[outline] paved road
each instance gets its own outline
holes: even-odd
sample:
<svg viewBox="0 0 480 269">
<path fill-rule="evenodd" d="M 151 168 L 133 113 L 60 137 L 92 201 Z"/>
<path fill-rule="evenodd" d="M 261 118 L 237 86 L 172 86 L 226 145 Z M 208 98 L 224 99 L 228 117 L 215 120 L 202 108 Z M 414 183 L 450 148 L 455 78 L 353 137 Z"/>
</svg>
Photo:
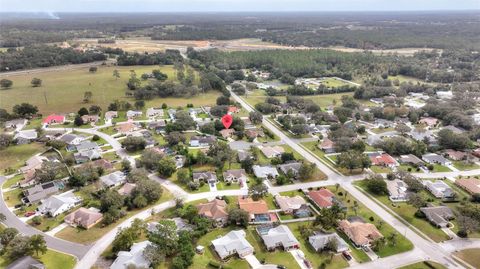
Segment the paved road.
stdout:
<svg viewBox="0 0 480 269">
<path fill-rule="evenodd" d="M 85 255 L 89 248 L 89 246 L 79 244 L 71 242 L 51 236 L 34 228 L 31 226 L 23 222 L 14 214 L 9 210 L 3 198 L 3 194 L 0 190 L 0 212 L 6 216 L 6 219 L 3 223 L 8 227 L 13 227 L 17 229 L 20 233 L 31 236 L 31 235 L 38 234 L 43 235 L 48 247 L 52 249 L 72 255 L 80 259 Z M 6 180 L 6 177 L 0 176 L 0 188 Z"/>
</svg>

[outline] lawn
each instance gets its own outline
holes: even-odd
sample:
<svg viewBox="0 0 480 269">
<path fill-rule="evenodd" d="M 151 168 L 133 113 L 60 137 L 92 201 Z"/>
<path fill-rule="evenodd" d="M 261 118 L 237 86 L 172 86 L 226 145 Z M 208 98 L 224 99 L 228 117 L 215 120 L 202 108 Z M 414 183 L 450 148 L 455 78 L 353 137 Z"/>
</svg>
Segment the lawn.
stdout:
<svg viewBox="0 0 480 269">
<path fill-rule="evenodd" d="M 63 221 L 68 212 L 66 212 L 54 217 L 41 216 L 42 222 L 38 225 L 33 224 L 32 220 L 29 220 L 27 223 L 32 226 L 39 230 L 44 232 L 49 231 L 63 223 Z M 74 211 L 73 209 L 70 211 Z"/>
<path fill-rule="evenodd" d="M 474 163 L 467 163 L 464 161 L 453 161 L 453 166 L 459 170 L 463 171 L 472 170 L 480 168 L 480 166 L 478 164 Z"/>
<path fill-rule="evenodd" d="M 32 156 L 38 153 L 45 151 L 45 147 L 41 144 L 37 143 L 29 143 L 31 144 L 17 145 L 8 147 L 0 151 L 0 174 L 5 174 L 12 171 L 10 169 L 16 170 L 24 165 L 26 160 Z"/>
<path fill-rule="evenodd" d="M 394 131 L 394 128 L 373 128 L 375 129 L 371 129 L 371 131 L 377 134 L 383 133 L 386 132 Z"/>
<path fill-rule="evenodd" d="M 84 91 L 92 91 L 93 97 L 88 106 L 95 104 L 101 106 L 104 111 L 111 102 L 116 99 L 134 101 L 125 97 L 126 85 L 130 75 L 130 70 L 135 70 L 138 78 L 144 73 L 149 73 L 154 69 L 158 69 L 167 74 L 170 80 L 175 79 L 173 66 L 99 66 L 97 73 L 90 73 L 87 67 L 80 69 L 45 72 L 38 74 L 22 74 L 9 76 L 8 79 L 13 80 L 13 86 L 11 89 L 0 91 L 0 107 L 10 110 L 16 104 L 26 101 L 39 107 L 39 112 L 45 115 L 55 112 L 63 113 L 70 112 L 75 112 L 81 107 L 86 106 L 83 102 Z M 33 76 L 42 79 L 42 86 L 38 88 L 32 88 L 30 83 Z M 120 78 L 116 79 L 111 73 L 116 69 L 120 72 Z M 154 102 L 152 100 L 146 103 L 149 104 Z"/>
<path fill-rule="evenodd" d="M 116 227 L 117 225 L 136 214 L 149 208 L 155 206 L 151 205 L 145 208 L 132 210 L 127 212 L 126 216 L 107 226 L 102 227 L 102 223 L 100 223 L 87 230 L 81 228 L 67 227 L 63 229 L 55 235 L 56 237 L 70 241 L 79 243 L 84 244 L 92 243 L 100 238 L 105 234 Z M 164 188 L 162 186 L 163 190 L 163 194 L 159 201 L 154 205 L 162 203 L 167 201 L 173 199 L 173 195 Z"/>
<path fill-rule="evenodd" d="M 205 246 L 205 250 L 203 254 L 195 254 L 192 266 L 189 268 L 196 269 L 212 268 L 207 265 L 211 261 L 221 262 L 214 251 L 211 247 L 211 241 L 219 237 L 223 236 L 230 231 L 234 229 L 230 227 L 225 228 L 220 228 L 213 230 L 202 237 L 198 240 L 197 245 Z M 248 269 L 250 268 L 247 261 L 232 257 L 227 261 L 223 263 L 225 265 L 235 269 Z"/>
<path fill-rule="evenodd" d="M 6 204 L 8 207 L 12 207 L 18 204 L 21 204 L 22 190 L 19 188 L 17 188 L 10 191 L 3 193 L 3 199 L 4 199 Z"/>
<path fill-rule="evenodd" d="M 17 175 L 5 181 L 2 187 L 4 189 L 10 188 L 11 187 L 16 184 L 25 177 L 22 176 L 24 175 Z"/>
<path fill-rule="evenodd" d="M 401 165 L 397 168 L 400 170 L 409 172 L 418 173 L 424 173 L 422 169 L 418 168 L 415 168 L 414 166 L 407 164 L 399 164 Z"/>
<path fill-rule="evenodd" d="M 217 91 L 210 91 L 205 93 L 201 93 L 196 96 L 188 98 L 157 98 L 150 100 L 146 101 L 145 107 L 159 107 L 165 103 L 169 108 L 185 107 L 189 104 L 193 104 L 194 107 L 207 106 L 212 106 L 216 105 L 216 99 L 222 94 Z"/>
<path fill-rule="evenodd" d="M 335 103 L 335 105 L 340 105 L 341 103 L 341 96 L 346 95 L 354 96 L 353 95 L 353 93 L 340 93 L 336 94 L 315 95 L 311 96 L 301 96 L 307 99 L 311 100 L 318 105 L 323 109 Z M 253 106 L 258 103 L 264 102 L 267 97 L 264 93 L 263 95 L 249 95 L 246 97 L 241 97 L 245 100 L 251 105 Z M 278 96 L 274 98 L 276 98 L 284 102 L 286 101 L 286 97 L 282 96 Z"/>
<path fill-rule="evenodd" d="M 38 253 L 41 255 L 38 257 L 34 256 L 35 258 L 39 258 L 41 262 L 44 264 L 47 269 L 70 269 L 74 267 L 76 263 L 75 257 L 69 255 L 54 251 L 49 249 L 45 254 Z M 4 257 L 0 256 L 0 268 L 6 268 L 11 261 L 4 260 Z"/>
<path fill-rule="evenodd" d="M 376 173 L 389 173 L 393 171 L 388 167 L 382 166 L 378 166 L 374 165 L 370 167 L 371 170 Z"/>
<path fill-rule="evenodd" d="M 434 262 L 428 261 L 422 261 L 424 262 L 420 262 L 416 263 L 406 266 L 398 268 L 399 269 L 446 269 L 446 267 L 440 264 Z"/>
<path fill-rule="evenodd" d="M 473 266 L 475 268 L 480 268 L 480 248 L 475 248 L 471 249 L 466 249 L 456 252 L 455 255 L 456 256 L 461 259 Z"/>
<path fill-rule="evenodd" d="M 239 184 L 235 183 L 233 183 L 229 185 L 222 181 L 221 181 L 216 184 L 217 190 L 231 190 L 240 189 L 240 188 Z"/>
<path fill-rule="evenodd" d="M 410 205 L 405 202 L 397 203 L 392 203 L 386 195 L 375 195 L 368 192 L 371 195 L 396 213 L 403 219 L 412 225 L 417 228 L 429 237 L 436 242 L 440 242 L 449 239 L 448 235 L 441 230 L 432 225 L 425 219 L 418 218 L 414 216 L 417 209 Z M 422 191 L 421 194 L 423 196 L 427 199 L 431 197 L 426 191 Z M 363 181 L 356 184 L 360 187 L 367 192 L 365 187 Z"/>
<path fill-rule="evenodd" d="M 433 168 L 432 172 L 451 172 L 451 170 L 447 167 L 443 166 L 439 164 L 434 164 L 433 167 L 434 165 L 434 170 Z"/>
</svg>

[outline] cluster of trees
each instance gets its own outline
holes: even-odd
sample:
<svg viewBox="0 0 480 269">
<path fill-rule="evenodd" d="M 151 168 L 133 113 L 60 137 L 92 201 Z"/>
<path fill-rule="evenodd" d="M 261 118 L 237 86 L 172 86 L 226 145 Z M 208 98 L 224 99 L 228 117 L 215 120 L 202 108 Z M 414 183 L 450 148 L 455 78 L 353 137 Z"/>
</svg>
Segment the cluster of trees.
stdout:
<svg viewBox="0 0 480 269">
<path fill-rule="evenodd" d="M 36 235 L 28 236 L 20 234 L 17 229 L 12 227 L 4 228 L 0 233 L 0 241 L 2 248 L 0 254 L 5 257 L 12 261 L 22 257 L 31 255 L 35 254 L 38 258 L 39 253 L 45 254 L 47 251 L 47 247 L 45 239 L 42 235 Z M 5 221 L 5 216 L 0 214 L 1 221 Z"/>
<path fill-rule="evenodd" d="M 125 52 L 117 57 L 117 64 L 120 66 L 145 65 L 169 65 L 173 64 L 177 62 L 182 62 L 183 58 L 178 50 L 166 50 L 165 52 L 145 53 L 142 54 L 138 53 L 131 53 Z"/>
<path fill-rule="evenodd" d="M 37 45 L 35 46 L 28 46 L 18 50 L 10 50 L 6 52 L 0 53 L 0 71 L 8 71 L 40 67 L 47 67 L 59 65 L 86 63 L 96 61 L 102 61 L 106 60 L 106 56 L 102 52 L 90 51 L 83 52 L 68 48 L 66 49 L 54 46 L 42 45 Z"/>
<path fill-rule="evenodd" d="M 380 148 L 389 154 L 398 156 L 399 155 L 412 154 L 420 157 L 427 152 L 427 145 L 422 141 L 416 141 L 407 139 L 403 137 L 392 137 L 390 138 L 384 138 L 383 140 L 379 141 L 374 146 Z"/>
</svg>

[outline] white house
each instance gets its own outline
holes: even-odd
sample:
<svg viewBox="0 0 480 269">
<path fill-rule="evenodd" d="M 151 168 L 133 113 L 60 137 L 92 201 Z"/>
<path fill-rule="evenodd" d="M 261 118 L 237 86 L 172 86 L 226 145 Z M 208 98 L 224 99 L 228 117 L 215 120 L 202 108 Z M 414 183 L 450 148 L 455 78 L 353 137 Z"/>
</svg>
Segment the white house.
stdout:
<svg viewBox="0 0 480 269">
<path fill-rule="evenodd" d="M 125 251 L 118 251 L 117 257 L 113 263 L 110 267 L 110 269 L 117 269 L 140 268 L 150 268 L 150 262 L 146 260 L 143 254 L 144 251 L 149 244 L 152 244 L 148 241 L 144 241 L 133 244 L 129 252 Z"/>
<path fill-rule="evenodd" d="M 160 108 L 148 108 L 146 112 L 147 117 L 151 118 L 155 117 L 159 117 L 163 118 L 164 116 L 164 110 Z"/>
<path fill-rule="evenodd" d="M 110 187 L 119 186 L 125 183 L 126 181 L 126 176 L 123 172 L 119 171 L 116 171 L 114 172 L 104 176 L 100 177 L 100 181 L 103 182 L 101 183 L 107 187 Z"/>
<path fill-rule="evenodd" d="M 271 166 L 264 166 L 254 165 L 252 168 L 256 177 L 266 179 L 270 177 L 272 178 L 276 178 L 279 174 L 276 168 Z"/>
<path fill-rule="evenodd" d="M 142 116 L 143 112 L 141 111 L 128 110 L 126 114 L 127 118 L 131 119 L 134 118 Z"/>
<path fill-rule="evenodd" d="M 238 255 L 241 259 L 248 255 L 253 254 L 254 249 L 249 242 L 245 239 L 246 235 L 245 231 L 241 230 L 235 230 L 229 232 L 224 236 L 211 241 L 214 249 L 222 260 L 227 258 L 233 255 Z"/>
<path fill-rule="evenodd" d="M 73 208 L 81 202 L 81 198 L 73 194 L 73 190 L 56 195 L 53 195 L 44 200 L 42 200 L 42 204 L 36 209 L 42 214 L 47 214 L 52 217 L 55 217 Z"/>
<path fill-rule="evenodd" d="M 389 194 L 389 199 L 393 202 L 403 202 L 407 201 L 407 190 L 408 186 L 405 182 L 398 179 L 394 179 L 396 180 L 386 180 L 387 187 Z"/>
<path fill-rule="evenodd" d="M 428 190 L 437 198 L 451 198 L 455 196 L 455 194 L 453 190 L 449 185 L 444 182 L 440 180 L 433 181 L 429 180 L 424 180 L 423 183 L 427 189 Z"/>
</svg>

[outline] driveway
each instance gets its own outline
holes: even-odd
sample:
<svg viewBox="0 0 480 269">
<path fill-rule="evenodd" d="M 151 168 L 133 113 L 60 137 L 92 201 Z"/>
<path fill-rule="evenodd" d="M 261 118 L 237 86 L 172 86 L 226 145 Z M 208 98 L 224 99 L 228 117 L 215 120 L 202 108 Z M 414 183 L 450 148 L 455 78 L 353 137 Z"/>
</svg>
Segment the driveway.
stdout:
<svg viewBox="0 0 480 269">
<path fill-rule="evenodd" d="M 293 257 L 301 269 L 309 269 L 312 267 L 308 267 L 305 263 L 304 260 L 305 255 L 304 254 L 301 250 L 296 249 L 288 251 L 290 252 L 290 253 Z"/>
<path fill-rule="evenodd" d="M 252 254 L 250 254 L 244 257 L 244 258 L 249 264 L 251 268 L 256 269 L 261 267 L 262 265 L 258 259 Z"/>
</svg>

